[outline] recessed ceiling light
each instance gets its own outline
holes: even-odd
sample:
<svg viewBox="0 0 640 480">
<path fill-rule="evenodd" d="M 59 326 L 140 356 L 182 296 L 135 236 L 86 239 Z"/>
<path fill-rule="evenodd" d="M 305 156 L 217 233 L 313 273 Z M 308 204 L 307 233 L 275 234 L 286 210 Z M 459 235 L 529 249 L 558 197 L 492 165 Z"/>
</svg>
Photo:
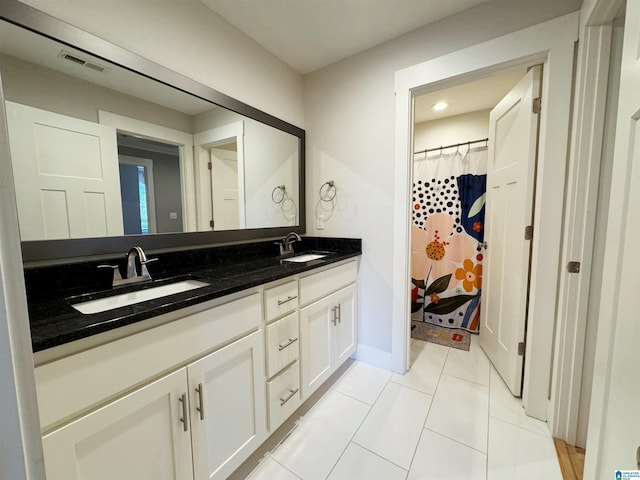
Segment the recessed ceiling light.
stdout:
<svg viewBox="0 0 640 480">
<path fill-rule="evenodd" d="M 446 102 L 439 102 L 431 106 L 433 111 L 441 111 L 447 108 L 448 108 L 449 104 Z"/>
</svg>

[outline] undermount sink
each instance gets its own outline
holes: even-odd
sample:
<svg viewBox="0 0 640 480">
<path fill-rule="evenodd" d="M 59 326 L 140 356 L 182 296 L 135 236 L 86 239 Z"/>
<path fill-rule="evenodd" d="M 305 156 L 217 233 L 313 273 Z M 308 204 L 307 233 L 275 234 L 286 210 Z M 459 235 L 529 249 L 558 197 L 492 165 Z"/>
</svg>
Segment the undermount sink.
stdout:
<svg viewBox="0 0 640 480">
<path fill-rule="evenodd" d="M 327 254 L 311 253 L 306 254 L 302 254 L 295 256 L 287 258 L 283 258 L 284 261 L 301 263 L 319 259 L 327 256 Z"/>
<path fill-rule="evenodd" d="M 209 285 L 209 283 L 203 281 L 192 279 L 187 279 L 159 286 L 136 291 L 109 296 L 102 298 L 72 304 L 72 307 L 84 314 L 91 314 L 98 313 L 134 304 L 196 289 Z"/>
</svg>

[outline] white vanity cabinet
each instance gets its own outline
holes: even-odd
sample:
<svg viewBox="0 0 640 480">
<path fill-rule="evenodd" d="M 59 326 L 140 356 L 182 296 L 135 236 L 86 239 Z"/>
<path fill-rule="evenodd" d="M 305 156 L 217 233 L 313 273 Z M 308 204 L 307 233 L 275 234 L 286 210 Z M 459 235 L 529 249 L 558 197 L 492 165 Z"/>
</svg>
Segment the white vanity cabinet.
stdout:
<svg viewBox="0 0 640 480">
<path fill-rule="evenodd" d="M 306 400 L 355 350 L 357 345 L 356 288 L 357 268 L 356 261 L 351 262 L 300 279 L 300 292 L 301 302 L 307 302 L 300 310 L 300 334 L 302 399 Z"/>
<path fill-rule="evenodd" d="M 264 356 L 262 332 L 255 332 L 187 366 L 189 389 L 194 471 L 195 479 L 225 479 L 266 439 L 266 414 L 264 392 Z"/>
<path fill-rule="evenodd" d="M 264 337 L 262 329 L 262 304 L 259 292 L 244 298 L 189 315 L 158 327 L 37 367 L 36 374 L 40 405 L 49 402 L 57 404 L 44 412 L 43 422 L 61 423 L 43 436 L 45 463 L 48 480 L 138 480 L 143 478 L 164 479 L 225 479 L 266 439 L 266 401 L 264 387 Z M 161 378 L 149 380 L 139 387 L 136 380 L 152 371 Z M 113 399 L 103 390 L 84 392 L 87 387 L 108 384 Z M 77 415 L 63 408 L 65 397 L 76 409 L 85 406 Z M 171 373 L 163 374 L 162 369 L 168 364 L 173 365 Z M 114 388 L 125 388 L 125 394 L 118 394 Z"/>
<path fill-rule="evenodd" d="M 200 480 L 205 479 L 224 480 L 244 462 L 355 350 L 356 346 L 356 295 L 357 261 L 351 260 L 181 310 L 156 317 L 140 329 L 128 335 L 80 346 L 37 364 L 35 373 L 47 476 L 48 480 Z"/>
<path fill-rule="evenodd" d="M 100 480 L 152 478 L 156 480 L 193 480 L 193 474 L 190 433 L 184 430 L 182 420 L 184 414 L 181 399 L 187 391 L 187 377 L 182 369 L 157 380 L 70 423 L 44 436 L 43 443 L 47 480 Z"/>
</svg>

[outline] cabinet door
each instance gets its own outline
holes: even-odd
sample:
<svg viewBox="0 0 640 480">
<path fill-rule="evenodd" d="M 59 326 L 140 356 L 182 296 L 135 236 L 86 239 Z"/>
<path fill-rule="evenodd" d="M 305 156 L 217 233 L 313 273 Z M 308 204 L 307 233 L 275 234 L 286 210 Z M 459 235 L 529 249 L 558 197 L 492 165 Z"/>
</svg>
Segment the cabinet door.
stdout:
<svg viewBox="0 0 640 480">
<path fill-rule="evenodd" d="M 261 330 L 239 340 L 187 366 L 191 401 L 194 473 L 196 479 L 225 479 L 266 439 L 266 409 L 264 365 L 264 342 Z"/>
<path fill-rule="evenodd" d="M 188 411 L 187 404 L 183 410 L 182 395 L 187 393 L 187 378 L 185 370 L 181 369 L 131 393 L 44 436 L 43 443 L 47 480 L 139 480 L 143 479 L 164 480 L 182 480 L 193 479 L 190 432 L 185 430 L 183 420 L 188 422 L 188 415 L 184 419 L 183 412 Z"/>
<path fill-rule="evenodd" d="M 352 285 L 332 295 L 333 302 L 338 306 L 337 319 L 337 324 L 334 329 L 334 365 L 336 368 L 350 357 L 356 349 L 357 339 L 356 296 L 356 286 Z"/>
<path fill-rule="evenodd" d="M 329 296 L 300 310 L 299 324 L 300 330 L 300 353 L 302 373 L 301 378 L 303 402 L 332 374 L 332 344 L 334 312 L 335 303 L 332 303 L 333 296 Z"/>
</svg>

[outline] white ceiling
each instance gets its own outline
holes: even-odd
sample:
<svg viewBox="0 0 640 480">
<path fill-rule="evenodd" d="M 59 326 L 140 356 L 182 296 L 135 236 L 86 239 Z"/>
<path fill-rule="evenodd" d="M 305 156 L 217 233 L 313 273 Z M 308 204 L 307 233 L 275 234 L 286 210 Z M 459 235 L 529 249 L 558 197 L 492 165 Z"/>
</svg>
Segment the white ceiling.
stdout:
<svg viewBox="0 0 640 480">
<path fill-rule="evenodd" d="M 485 78 L 453 87 L 422 95 L 415 98 L 414 109 L 415 123 L 430 121 L 476 111 L 491 109 L 496 105 L 526 73 L 527 69 L 523 67 L 513 68 Z M 449 104 L 448 108 L 439 112 L 433 111 L 431 106 L 439 102 L 445 102 Z"/>
<path fill-rule="evenodd" d="M 302 74 L 307 74 L 396 37 L 443 18 L 482 3 L 488 0 L 199 0 L 266 49 Z"/>
</svg>

